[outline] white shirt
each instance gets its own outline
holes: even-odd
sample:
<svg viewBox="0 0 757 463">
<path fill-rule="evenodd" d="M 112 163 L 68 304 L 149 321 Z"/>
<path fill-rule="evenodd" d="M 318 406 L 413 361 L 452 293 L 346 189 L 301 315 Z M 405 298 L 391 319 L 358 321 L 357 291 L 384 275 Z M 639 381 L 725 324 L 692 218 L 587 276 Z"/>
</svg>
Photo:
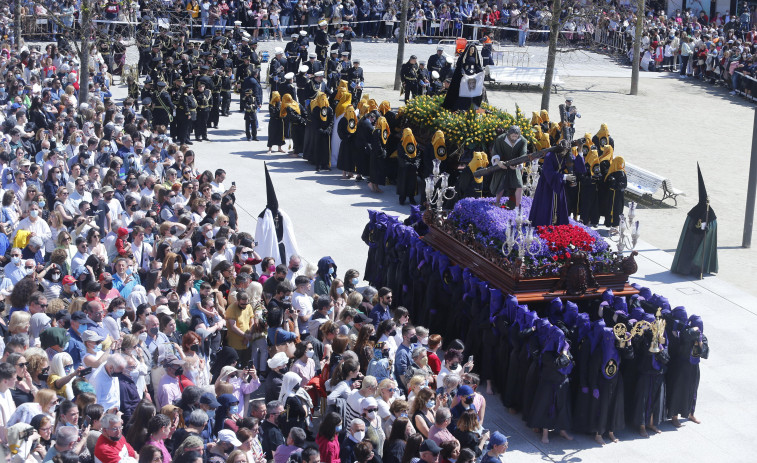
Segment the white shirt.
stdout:
<svg viewBox="0 0 757 463">
<path fill-rule="evenodd" d="M 0 393 L 0 430 L 0 437 L 3 442 L 7 442 L 7 430 L 6 426 L 16 409 L 16 406 L 12 398 L 10 390 L 6 390 L 4 393 Z"/>
<path fill-rule="evenodd" d="M 214 181 L 210 183 L 211 187 L 211 192 L 213 193 L 217 193 L 222 194 L 226 191 L 222 182 L 220 184 Z"/>
<path fill-rule="evenodd" d="M 306 294 L 304 294 L 294 291 L 292 301 L 292 306 L 296 309 L 301 320 L 304 319 L 309 320 L 312 315 L 313 311 L 313 298 Z"/>
<path fill-rule="evenodd" d="M 152 253 L 152 246 L 149 244 L 143 242 L 141 245 L 137 245 L 131 242 L 131 247 L 134 260 L 139 266 L 145 270 L 149 270 L 149 265 L 150 261 L 149 257 Z"/>
<path fill-rule="evenodd" d="M 33 232 L 36 236 L 40 237 L 43 241 L 48 240 L 52 237 L 52 233 L 49 226 L 45 221 L 38 217 L 34 222 L 29 216 L 21 221 L 18 225 L 17 230 L 27 230 Z M 44 249 L 42 249 L 43 254 L 44 256 Z"/>
<path fill-rule="evenodd" d="M 97 396 L 97 403 L 103 406 L 106 411 L 115 407 L 120 409 L 120 397 L 119 382 L 118 378 L 111 378 L 107 373 L 105 369 L 105 363 L 103 363 L 93 372 L 90 381 L 94 388 Z"/>
<path fill-rule="evenodd" d="M 88 253 L 82 254 L 81 252 L 77 252 L 73 257 L 72 259 L 71 266 L 71 271 L 76 270 L 79 266 L 84 266 L 86 261 L 90 254 Z"/>
</svg>

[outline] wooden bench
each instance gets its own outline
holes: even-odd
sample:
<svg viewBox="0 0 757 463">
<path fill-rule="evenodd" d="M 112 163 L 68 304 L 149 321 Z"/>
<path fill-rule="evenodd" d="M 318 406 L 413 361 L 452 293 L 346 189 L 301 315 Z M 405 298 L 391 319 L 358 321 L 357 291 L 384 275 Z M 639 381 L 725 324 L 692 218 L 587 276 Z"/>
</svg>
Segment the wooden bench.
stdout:
<svg viewBox="0 0 757 463">
<path fill-rule="evenodd" d="M 663 190 L 663 195 L 659 202 L 660 206 L 665 199 L 672 199 L 677 207 L 677 196 L 683 196 L 686 194 L 672 186 L 672 181 L 645 169 L 626 162 L 625 167 L 627 182 L 626 191 L 639 197 L 643 197 L 647 196 L 652 197 L 661 189 Z"/>
<path fill-rule="evenodd" d="M 493 81 L 494 84 L 504 85 L 529 86 L 543 86 L 546 72 L 546 68 L 526 67 L 489 66 L 489 76 Z M 556 69 L 553 75 L 552 83 L 555 93 L 557 93 L 557 85 L 563 84 Z"/>
</svg>

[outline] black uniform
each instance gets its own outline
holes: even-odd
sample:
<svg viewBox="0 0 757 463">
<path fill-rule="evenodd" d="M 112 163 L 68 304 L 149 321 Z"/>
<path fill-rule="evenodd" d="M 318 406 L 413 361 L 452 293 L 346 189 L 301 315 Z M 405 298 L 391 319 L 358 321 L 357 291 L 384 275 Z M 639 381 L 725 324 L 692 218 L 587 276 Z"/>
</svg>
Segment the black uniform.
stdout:
<svg viewBox="0 0 757 463">
<path fill-rule="evenodd" d="M 209 127 L 218 128 L 221 102 L 221 88 L 223 76 L 219 74 L 216 74 L 211 77 L 213 85 L 211 92 L 212 96 L 212 102 L 208 124 Z"/>
<path fill-rule="evenodd" d="M 315 51 L 317 55 L 317 59 L 322 63 L 326 60 L 329 47 L 329 41 L 327 31 L 323 29 L 319 28 L 316 32 L 314 37 Z"/>
<path fill-rule="evenodd" d="M 226 116 L 230 116 L 230 107 L 232 87 L 232 80 L 230 75 L 224 75 L 221 80 L 220 90 L 221 102 L 221 115 Z"/>
<path fill-rule="evenodd" d="M 190 135 L 193 124 L 197 117 L 197 102 L 194 96 L 191 92 L 181 94 L 177 108 L 176 118 L 178 130 L 178 136 L 179 142 L 184 144 L 188 143 L 191 144 Z"/>
<path fill-rule="evenodd" d="M 257 141 L 257 119 L 256 115 L 257 109 L 257 102 L 252 92 L 250 92 L 242 98 L 242 105 L 245 109 L 245 131 L 247 140 L 253 139 L 253 140 Z"/>
<path fill-rule="evenodd" d="M 349 84 L 350 91 L 352 95 L 352 101 L 356 102 L 360 101 L 362 95 L 364 78 L 362 68 L 353 66 L 348 70 L 347 80 Z"/>
<path fill-rule="evenodd" d="M 195 138 L 197 141 L 204 140 L 208 140 L 207 133 L 207 128 L 212 98 L 211 91 L 206 88 L 201 93 L 199 90 L 195 92 L 195 97 L 197 101 L 197 118 L 195 122 Z"/>
<path fill-rule="evenodd" d="M 438 72 L 440 76 L 440 80 L 444 80 L 443 70 L 446 66 L 447 62 L 445 56 L 443 55 L 434 54 L 429 57 L 427 62 L 427 66 L 430 71 L 434 71 L 434 70 Z"/>
<path fill-rule="evenodd" d="M 287 61 L 283 57 L 279 58 L 272 58 L 269 69 L 269 82 L 271 94 L 274 91 L 278 91 L 280 82 L 283 82 L 283 77 L 285 73 L 285 69 L 287 65 Z"/>
<path fill-rule="evenodd" d="M 418 82 L 418 66 L 409 62 L 402 64 L 401 73 L 401 77 L 405 91 L 405 101 L 408 101 L 412 97 L 419 95 Z"/>
<path fill-rule="evenodd" d="M 154 105 L 153 114 L 153 127 L 160 125 L 169 126 L 171 121 L 173 118 L 173 113 L 175 106 L 168 91 L 164 89 L 157 94 L 153 100 Z"/>
</svg>

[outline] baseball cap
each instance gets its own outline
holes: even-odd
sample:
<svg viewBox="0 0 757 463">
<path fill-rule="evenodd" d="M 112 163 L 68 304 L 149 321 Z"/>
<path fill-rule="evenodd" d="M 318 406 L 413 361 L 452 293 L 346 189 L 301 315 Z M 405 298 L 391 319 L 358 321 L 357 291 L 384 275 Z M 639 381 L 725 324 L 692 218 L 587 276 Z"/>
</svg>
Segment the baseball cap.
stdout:
<svg viewBox="0 0 757 463">
<path fill-rule="evenodd" d="M 238 447 L 242 445 L 241 441 L 237 439 L 233 431 L 228 429 L 225 429 L 218 432 L 218 442 L 229 443 L 233 445 L 234 447 Z"/>
<path fill-rule="evenodd" d="M 86 330 L 82 333 L 81 337 L 83 341 L 90 341 L 99 342 L 105 339 L 96 332 L 92 330 Z"/>
<path fill-rule="evenodd" d="M 441 448 L 433 440 L 427 439 L 425 440 L 424 440 L 420 447 L 419 452 L 423 452 L 427 451 L 432 453 L 437 456 L 440 452 Z"/>
<path fill-rule="evenodd" d="M 62 284 L 67 285 L 75 284 L 76 283 L 76 279 L 70 275 L 65 275 L 62 280 Z"/>
<path fill-rule="evenodd" d="M 95 322 L 88 317 L 83 311 L 76 311 L 71 314 L 71 321 L 79 323 L 90 324 L 95 324 Z"/>
<path fill-rule="evenodd" d="M 208 405 L 212 408 L 216 408 L 220 406 L 220 405 L 213 393 L 207 392 L 201 396 L 200 400 L 200 404 Z"/>
</svg>

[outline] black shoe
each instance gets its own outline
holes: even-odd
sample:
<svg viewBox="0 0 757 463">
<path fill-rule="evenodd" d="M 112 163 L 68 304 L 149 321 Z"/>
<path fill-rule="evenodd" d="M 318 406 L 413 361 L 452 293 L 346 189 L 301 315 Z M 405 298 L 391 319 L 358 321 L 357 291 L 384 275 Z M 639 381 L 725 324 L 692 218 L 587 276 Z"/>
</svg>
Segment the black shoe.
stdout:
<svg viewBox="0 0 757 463">
<path fill-rule="evenodd" d="M 206 137 L 202 139 L 204 140 L 202 141 L 208 141 L 210 140 Z"/>
<path fill-rule="evenodd" d="M 414 198 L 415 197 L 410 197 L 409 201 L 410 205 L 417 205 L 417 203 Z"/>
<path fill-rule="evenodd" d="M 260 140 L 256 137 L 253 137 L 252 140 L 254 141 L 258 141 Z"/>
<path fill-rule="evenodd" d="M 357 182 L 361 182 L 363 180 L 362 176 L 358 175 L 355 180 Z"/>
<path fill-rule="evenodd" d="M 249 137 L 247 137 L 247 141 L 250 141 L 252 139 Z"/>
<path fill-rule="evenodd" d="M 194 144 L 190 141 L 185 142 L 184 144 L 188 145 L 192 145 Z"/>
<path fill-rule="evenodd" d="M 218 125 L 216 125 L 212 128 L 217 129 L 218 129 Z"/>
<path fill-rule="evenodd" d="M 317 166 L 315 169 L 316 172 L 319 172 L 320 170 L 319 166 L 318 168 Z"/>
<path fill-rule="evenodd" d="M 405 205 L 405 198 L 403 197 L 404 198 L 400 198 L 399 203 L 401 205 Z"/>
<path fill-rule="evenodd" d="M 202 140 L 198 138 L 197 139 L 196 137 L 195 142 L 201 142 Z"/>
</svg>

